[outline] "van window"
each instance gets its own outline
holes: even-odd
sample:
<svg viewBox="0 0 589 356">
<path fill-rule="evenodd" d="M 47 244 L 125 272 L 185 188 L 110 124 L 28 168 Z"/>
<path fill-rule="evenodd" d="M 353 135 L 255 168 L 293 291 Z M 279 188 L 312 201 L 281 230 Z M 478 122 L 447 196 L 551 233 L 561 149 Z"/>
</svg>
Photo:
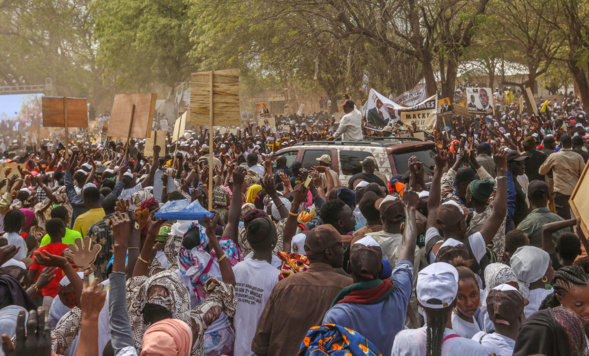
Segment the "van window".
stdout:
<svg viewBox="0 0 589 356">
<path fill-rule="evenodd" d="M 318 165 L 318 158 L 325 154 L 329 155 L 331 159 L 332 157 L 331 150 L 305 150 L 302 162 L 302 167 L 306 169 L 309 169 Z"/>
<path fill-rule="evenodd" d="M 294 150 L 296 151 L 291 151 L 278 155 L 278 157 L 282 157 L 282 156 L 286 157 L 286 166 L 289 167 L 295 162 L 297 157 L 298 151 Z M 275 174 L 277 170 L 276 165 L 276 160 L 274 160 L 273 167 L 273 171 Z"/>
<path fill-rule="evenodd" d="M 435 152 L 433 148 L 424 150 L 408 152 L 398 153 L 394 153 L 393 156 L 398 175 L 399 174 L 403 174 L 408 171 L 408 161 L 411 156 L 416 156 L 418 160 L 423 164 L 424 171 L 429 172 L 433 172 L 435 164 L 434 158 L 435 156 Z"/>
<path fill-rule="evenodd" d="M 349 151 L 342 150 L 340 153 L 340 164 L 341 170 L 343 175 L 351 175 L 362 172 L 361 163 L 359 163 L 369 156 L 373 156 L 372 152 L 362 151 Z"/>
</svg>

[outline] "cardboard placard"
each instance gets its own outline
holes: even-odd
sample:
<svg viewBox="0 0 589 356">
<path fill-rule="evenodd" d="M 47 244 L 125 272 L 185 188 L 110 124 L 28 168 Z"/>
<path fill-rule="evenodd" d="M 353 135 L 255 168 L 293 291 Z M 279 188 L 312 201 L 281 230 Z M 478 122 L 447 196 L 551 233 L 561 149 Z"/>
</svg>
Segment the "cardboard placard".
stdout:
<svg viewBox="0 0 589 356">
<path fill-rule="evenodd" d="M 569 201 L 570 206 L 576 217 L 580 218 L 581 222 L 580 224 L 585 236 L 589 237 L 589 199 L 586 198 L 589 196 L 589 165 L 585 165 L 585 168 L 582 173 L 573 192 Z"/>
<path fill-rule="evenodd" d="M 213 108 L 212 112 L 214 120 L 213 126 L 235 126 L 240 124 L 239 79 L 239 69 L 228 69 L 228 70 L 213 71 L 213 96 L 211 101 L 211 72 L 207 72 L 193 73 L 191 77 L 191 105 L 189 121 L 191 125 L 198 126 L 209 126 L 211 114 L 210 106 L 212 101 Z"/>
<path fill-rule="evenodd" d="M 273 117 L 266 117 L 258 119 L 258 126 L 261 127 L 265 126 L 265 120 L 269 121 L 268 122 L 268 126 L 275 129 L 276 127 L 275 118 Z"/>
<path fill-rule="evenodd" d="M 133 116 L 133 123 L 130 136 L 132 138 L 145 138 L 150 137 L 157 96 L 155 93 L 149 93 L 145 94 L 117 94 L 114 100 L 108 132 L 108 136 L 121 138 L 122 142 L 126 142 L 129 133 L 129 129 L 131 122 L 131 117 Z M 133 115 L 133 104 L 136 107 Z"/>
<path fill-rule="evenodd" d="M 174 125 L 174 129 L 172 138 L 172 142 L 176 142 L 180 138 L 184 136 L 186 120 L 187 120 L 188 112 L 185 112 L 181 117 L 177 119 Z"/>
<path fill-rule="evenodd" d="M 531 88 L 527 87 L 525 89 L 530 102 L 532 107 L 532 109 L 535 115 L 539 115 L 538 111 L 538 107 L 536 102 L 532 91 Z"/>
<path fill-rule="evenodd" d="M 44 97 L 42 99 L 43 127 L 65 127 L 65 122 L 64 97 Z M 88 115 L 87 100 L 78 98 L 66 98 L 67 104 L 67 127 L 80 127 L 84 128 L 88 127 Z"/>
<path fill-rule="evenodd" d="M 162 150 L 161 152 L 165 152 L 166 144 L 166 131 L 152 131 L 150 137 L 146 138 L 144 150 L 144 155 L 148 157 L 154 157 L 153 147 L 158 144 Z"/>
</svg>

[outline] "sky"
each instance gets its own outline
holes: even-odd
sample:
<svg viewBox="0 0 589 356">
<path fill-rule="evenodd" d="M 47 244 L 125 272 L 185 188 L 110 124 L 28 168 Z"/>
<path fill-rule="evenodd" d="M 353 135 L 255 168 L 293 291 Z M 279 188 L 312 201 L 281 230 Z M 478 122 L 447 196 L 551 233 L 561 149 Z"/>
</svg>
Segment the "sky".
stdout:
<svg viewBox="0 0 589 356">
<path fill-rule="evenodd" d="M 16 95 L 0 95 L 0 116 L 6 115 L 11 118 L 16 118 L 15 112 L 18 113 L 21 108 L 21 102 L 25 96 L 32 94 L 15 94 Z M 33 94 L 34 95 L 42 96 L 44 94 Z"/>
</svg>

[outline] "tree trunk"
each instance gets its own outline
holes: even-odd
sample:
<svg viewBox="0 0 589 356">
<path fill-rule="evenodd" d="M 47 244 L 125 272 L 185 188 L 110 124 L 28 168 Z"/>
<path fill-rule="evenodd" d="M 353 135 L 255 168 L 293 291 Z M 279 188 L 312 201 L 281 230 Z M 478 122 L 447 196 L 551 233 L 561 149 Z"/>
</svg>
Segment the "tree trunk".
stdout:
<svg viewBox="0 0 589 356">
<path fill-rule="evenodd" d="M 581 96 L 581 100 L 584 106 L 589 104 L 589 82 L 586 75 L 585 71 L 578 67 L 575 60 L 566 61 L 569 69 L 572 74 L 575 81 L 579 89 Z"/>
<path fill-rule="evenodd" d="M 448 97 L 452 103 L 453 101 L 457 76 L 458 64 L 455 60 L 449 60 L 446 66 L 446 81 L 442 83 L 442 98 Z"/>
<path fill-rule="evenodd" d="M 435 76 L 433 67 L 431 62 L 428 57 L 428 60 L 421 61 L 423 74 L 425 79 L 427 96 L 431 96 L 437 94 L 437 88 Z"/>
</svg>

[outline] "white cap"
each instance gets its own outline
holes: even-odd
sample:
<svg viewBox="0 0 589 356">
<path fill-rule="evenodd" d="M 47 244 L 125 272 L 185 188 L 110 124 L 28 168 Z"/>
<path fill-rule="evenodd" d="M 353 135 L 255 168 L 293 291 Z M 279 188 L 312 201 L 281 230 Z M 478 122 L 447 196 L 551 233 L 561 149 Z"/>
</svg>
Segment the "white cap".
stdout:
<svg viewBox="0 0 589 356">
<path fill-rule="evenodd" d="M 368 235 L 361 239 L 355 242 L 354 245 L 358 244 L 361 245 L 375 247 L 381 247 L 372 237 Z"/>
<path fill-rule="evenodd" d="M 133 178 L 133 174 L 129 172 L 125 172 L 123 175 L 123 176 L 131 178 Z"/>
<path fill-rule="evenodd" d="M 92 183 L 88 183 L 84 185 L 82 189 L 83 190 L 85 190 L 87 188 L 96 188 L 96 185 Z"/>
<path fill-rule="evenodd" d="M 493 288 L 492 289 L 492 290 L 505 291 L 515 291 L 519 292 L 520 291 L 516 288 L 508 284 L 502 284 L 497 286 Z"/>
<path fill-rule="evenodd" d="M 25 270 L 27 269 L 26 265 L 24 263 L 13 258 L 3 264 L 1 267 L 6 267 L 15 266 Z"/>
<path fill-rule="evenodd" d="M 464 215 L 464 211 L 463 209 L 456 201 L 452 200 L 449 200 L 441 204 L 444 205 L 452 205 L 458 208 L 458 209 L 462 215 Z"/>
<path fill-rule="evenodd" d="M 360 181 L 362 182 L 358 183 L 354 189 L 363 188 L 361 187 L 365 187 L 370 184 L 366 181 Z"/>
<path fill-rule="evenodd" d="M 291 243 L 292 247 L 292 252 L 302 255 L 306 255 L 306 253 L 304 249 L 304 245 L 306 241 L 306 235 L 303 233 L 293 235 Z"/>
<path fill-rule="evenodd" d="M 92 166 L 89 164 L 87 163 L 83 163 L 81 167 L 90 170 L 92 169 Z"/>
<path fill-rule="evenodd" d="M 440 250 L 442 247 L 451 246 L 456 246 L 463 245 L 463 243 L 455 239 L 451 238 L 445 240 L 443 244 L 440 246 Z"/>
<path fill-rule="evenodd" d="M 60 284 L 62 286 L 66 286 L 70 284 L 70 282 L 67 276 L 64 276 L 60 281 L 59 285 Z M 82 272 L 77 272 L 78 276 L 82 279 L 84 279 L 84 273 Z"/>
<path fill-rule="evenodd" d="M 77 170 L 76 169 L 75 173 L 81 173 L 85 175 L 87 175 L 87 172 L 81 169 Z"/>
<path fill-rule="evenodd" d="M 106 170 L 102 173 L 106 173 L 113 174 L 114 172 L 114 171 L 110 169 L 104 169 Z"/>
<path fill-rule="evenodd" d="M 419 191 L 418 196 L 420 198 L 429 197 L 429 191 L 425 190 L 420 192 Z"/>
<path fill-rule="evenodd" d="M 441 262 L 437 262 L 428 266 L 418 273 L 417 285 L 416 289 L 418 302 L 424 307 L 432 309 L 442 309 L 451 305 L 456 298 L 458 287 L 458 283 L 459 277 L 458 272 L 455 267 L 447 263 Z"/>
</svg>

